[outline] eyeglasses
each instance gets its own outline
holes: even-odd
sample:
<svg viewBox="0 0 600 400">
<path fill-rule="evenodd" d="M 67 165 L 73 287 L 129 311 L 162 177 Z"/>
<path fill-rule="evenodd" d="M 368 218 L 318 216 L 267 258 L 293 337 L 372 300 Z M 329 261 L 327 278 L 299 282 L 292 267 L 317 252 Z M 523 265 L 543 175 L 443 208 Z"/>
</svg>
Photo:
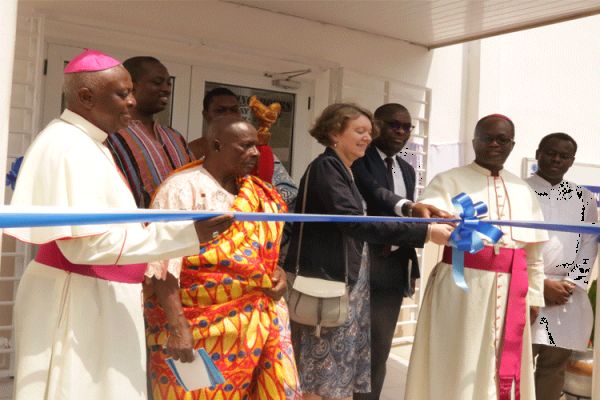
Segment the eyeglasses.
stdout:
<svg viewBox="0 0 600 400">
<path fill-rule="evenodd" d="M 497 136 L 477 135 L 476 139 L 486 144 L 491 144 L 494 140 L 499 146 L 504 146 L 509 144 L 514 143 L 514 139 L 501 136 Z"/>
<path fill-rule="evenodd" d="M 570 160 L 576 157 L 572 154 L 568 153 L 562 153 L 551 150 L 541 150 L 545 155 L 551 158 L 555 158 L 557 155 L 560 159 L 565 160 Z"/>
<path fill-rule="evenodd" d="M 382 121 L 393 130 L 398 130 L 402 129 L 404 132 L 409 133 L 413 131 L 415 127 L 415 126 L 410 123 L 403 123 L 399 121 L 395 120 L 391 120 L 393 121 Z"/>
</svg>

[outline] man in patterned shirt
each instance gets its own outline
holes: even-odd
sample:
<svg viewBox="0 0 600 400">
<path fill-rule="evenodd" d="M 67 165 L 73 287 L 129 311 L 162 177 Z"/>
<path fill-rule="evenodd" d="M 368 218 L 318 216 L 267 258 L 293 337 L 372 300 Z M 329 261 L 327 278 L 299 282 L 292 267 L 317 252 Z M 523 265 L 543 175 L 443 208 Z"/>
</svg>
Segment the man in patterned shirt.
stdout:
<svg viewBox="0 0 600 400">
<path fill-rule="evenodd" d="M 138 56 L 126 60 L 123 64 L 130 74 L 133 82 L 133 93 L 137 103 L 131 112 L 132 120 L 126 129 L 122 129 L 110 135 L 108 141 L 108 145 L 118 166 L 126 178 L 139 208 L 144 208 L 148 207 L 155 189 L 173 170 L 186 164 L 195 159 L 190 151 L 184 138 L 179 132 L 155 120 L 155 115 L 165 109 L 169 104 L 172 88 L 172 82 L 167 69 L 158 59 L 148 56 Z"/>
<path fill-rule="evenodd" d="M 106 143 L 112 154 L 117 166 L 126 180 L 139 208 L 148 208 L 155 191 L 171 172 L 195 159 L 190 151 L 184 138 L 179 132 L 156 121 L 154 116 L 167 108 L 172 91 L 172 83 L 168 70 L 158 59 L 148 56 L 136 56 L 126 60 L 123 64 L 131 76 L 136 106 L 131 109 L 132 120 L 127 127 L 109 135 Z M 150 296 L 154 291 L 155 282 L 147 277 L 143 286 L 144 296 Z M 152 400 L 152 393 L 148 390 L 148 398 Z"/>
</svg>

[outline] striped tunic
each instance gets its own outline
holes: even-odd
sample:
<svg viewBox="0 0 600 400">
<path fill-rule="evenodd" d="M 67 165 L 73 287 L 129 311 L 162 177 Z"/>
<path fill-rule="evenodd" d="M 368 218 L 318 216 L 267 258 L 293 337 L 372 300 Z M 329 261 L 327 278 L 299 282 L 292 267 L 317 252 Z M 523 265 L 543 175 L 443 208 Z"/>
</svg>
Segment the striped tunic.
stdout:
<svg viewBox="0 0 600 400">
<path fill-rule="evenodd" d="M 124 129 L 109 135 L 107 143 L 117 165 L 127 180 L 139 208 L 148 208 L 155 190 L 171 171 L 195 160 L 183 136 L 175 130 L 156 122 L 154 124 L 154 132 L 150 133 L 140 120 L 134 120 Z"/>
</svg>

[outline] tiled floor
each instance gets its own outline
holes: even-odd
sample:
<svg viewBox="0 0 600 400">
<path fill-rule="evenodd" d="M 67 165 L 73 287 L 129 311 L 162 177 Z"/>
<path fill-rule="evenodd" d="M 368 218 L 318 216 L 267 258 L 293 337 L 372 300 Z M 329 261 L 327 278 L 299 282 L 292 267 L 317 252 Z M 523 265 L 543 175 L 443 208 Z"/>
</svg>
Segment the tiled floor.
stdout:
<svg viewBox="0 0 600 400">
<path fill-rule="evenodd" d="M 11 400 L 12 398 L 12 380 L 7 378 L 0 378 L 0 400 Z"/>
<path fill-rule="evenodd" d="M 380 400 L 404 400 L 404 396 L 408 366 L 408 360 L 409 360 L 412 347 L 411 345 L 404 345 L 393 348 L 387 363 L 387 372 L 382 393 Z M 569 400 L 569 398 L 563 395 L 560 400 Z"/>
<path fill-rule="evenodd" d="M 387 367 L 387 374 L 380 400 L 404 400 L 404 394 L 408 362 L 406 357 L 410 352 L 410 347 L 394 349 L 388 360 Z M 0 378 L 0 400 L 12 400 L 12 382 L 10 379 Z"/>
<path fill-rule="evenodd" d="M 386 378 L 380 400 L 403 400 L 405 388 L 407 372 L 408 362 L 401 358 L 392 354 L 388 360 Z"/>
<path fill-rule="evenodd" d="M 393 353 L 388 361 L 386 379 L 380 400 L 403 400 L 407 369 L 407 361 Z M 12 380 L 2 378 L 0 381 L 0 400 L 12 400 Z"/>
<path fill-rule="evenodd" d="M 411 345 L 405 345 L 393 348 L 387 363 L 387 372 L 383 390 L 380 400 L 404 400 L 404 394 L 407 374 L 408 362 L 410 355 Z M 3 378 L 0 381 L 0 400 L 11 400 L 12 392 L 12 380 Z"/>
<path fill-rule="evenodd" d="M 407 375 L 408 365 L 412 345 L 408 344 L 393 347 L 387 362 L 387 371 L 384 386 L 380 400 L 404 400 L 404 395 Z"/>
</svg>

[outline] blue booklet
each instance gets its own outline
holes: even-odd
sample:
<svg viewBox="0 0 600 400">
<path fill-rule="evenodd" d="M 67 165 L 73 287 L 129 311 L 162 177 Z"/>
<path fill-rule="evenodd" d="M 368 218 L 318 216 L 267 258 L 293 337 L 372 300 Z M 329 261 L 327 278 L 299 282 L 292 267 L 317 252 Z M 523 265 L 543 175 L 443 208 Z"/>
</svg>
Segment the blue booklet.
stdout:
<svg viewBox="0 0 600 400">
<path fill-rule="evenodd" d="M 190 363 L 186 363 L 170 358 L 165 360 L 176 378 L 178 383 L 187 391 L 191 391 L 203 388 L 216 386 L 225 382 L 223 375 L 215 365 L 206 351 L 202 347 L 194 352 L 194 361 Z"/>
</svg>

